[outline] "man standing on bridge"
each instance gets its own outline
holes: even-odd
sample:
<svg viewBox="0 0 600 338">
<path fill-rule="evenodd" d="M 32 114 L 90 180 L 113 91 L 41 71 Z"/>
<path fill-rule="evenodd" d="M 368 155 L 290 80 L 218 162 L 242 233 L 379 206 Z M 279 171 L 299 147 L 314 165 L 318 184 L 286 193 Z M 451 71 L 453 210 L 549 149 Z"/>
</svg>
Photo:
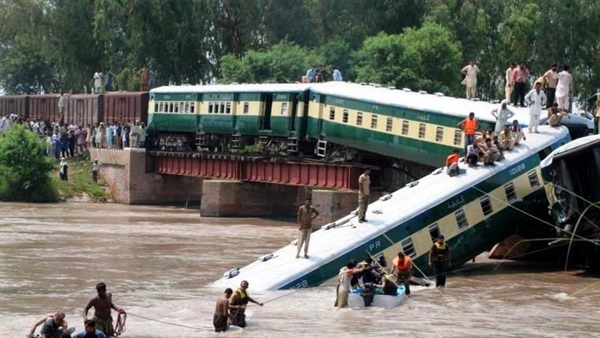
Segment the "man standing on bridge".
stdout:
<svg viewBox="0 0 600 338">
<path fill-rule="evenodd" d="M 363 173 L 359 178 L 358 204 L 358 222 L 360 223 L 366 221 L 366 213 L 369 201 L 370 191 L 370 168 L 366 168 Z"/>
<path fill-rule="evenodd" d="M 304 257 L 309 258 L 308 253 L 307 255 L 310 238 L 312 231 L 312 221 L 320 215 L 317 210 L 311 206 L 311 199 L 306 197 L 305 203 L 299 208 L 298 213 L 298 222 L 300 234 L 297 243 L 297 253 L 296 258 L 298 258 L 303 245 L 304 245 Z"/>
</svg>

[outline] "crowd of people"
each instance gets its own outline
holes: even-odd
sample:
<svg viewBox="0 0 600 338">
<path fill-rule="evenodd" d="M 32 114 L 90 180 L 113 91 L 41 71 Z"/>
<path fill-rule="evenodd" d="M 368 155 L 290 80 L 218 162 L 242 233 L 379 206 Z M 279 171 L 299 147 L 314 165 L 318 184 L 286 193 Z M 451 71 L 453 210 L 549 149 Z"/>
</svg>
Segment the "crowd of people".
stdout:
<svg viewBox="0 0 600 338">
<path fill-rule="evenodd" d="M 97 295 L 88 302 L 83 312 L 83 317 L 84 329 L 74 335 L 75 328 L 69 326 L 65 318 L 66 316 L 63 311 L 58 311 L 54 314 L 49 314 L 44 316 L 37 322 L 33 325 L 27 337 L 52 338 L 111 338 L 116 336 L 115 328 L 113 322 L 111 311 L 114 310 L 120 315 L 125 312 L 115 305 L 112 300 L 112 294 L 106 292 L 106 284 L 101 282 L 96 285 Z M 88 319 L 88 311 L 94 307 L 94 315 L 92 319 Z M 41 324 L 41 328 L 38 335 L 34 336 L 36 330 Z"/>
</svg>

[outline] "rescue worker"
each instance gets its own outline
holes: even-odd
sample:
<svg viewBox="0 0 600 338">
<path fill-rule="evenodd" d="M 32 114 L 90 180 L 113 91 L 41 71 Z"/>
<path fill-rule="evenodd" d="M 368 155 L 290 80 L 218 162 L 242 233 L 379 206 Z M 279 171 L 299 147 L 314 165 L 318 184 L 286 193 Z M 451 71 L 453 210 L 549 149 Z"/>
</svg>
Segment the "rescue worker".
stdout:
<svg viewBox="0 0 600 338">
<path fill-rule="evenodd" d="M 28 336 L 29 337 L 34 337 L 34 332 L 38 326 L 42 325 L 40 332 L 40 336 L 49 338 L 56 337 L 61 337 L 62 333 L 68 334 L 69 330 L 67 330 L 68 324 L 65 318 L 65 312 L 59 311 L 54 314 L 48 314 L 34 324 Z"/>
<path fill-rule="evenodd" d="M 367 208 L 369 203 L 370 191 L 370 168 L 366 168 L 363 173 L 359 178 L 358 206 L 358 222 L 361 223 L 366 221 L 366 216 Z"/>
<path fill-rule="evenodd" d="M 440 235 L 437 240 L 432 247 L 429 254 L 429 267 L 433 264 L 434 270 L 436 277 L 436 287 L 445 287 L 446 279 L 446 274 L 447 268 L 451 267 L 451 253 L 443 235 Z"/>
<path fill-rule="evenodd" d="M 311 198 L 306 198 L 304 205 L 300 206 L 297 217 L 298 224 L 300 233 L 297 243 L 297 253 L 296 258 L 299 258 L 300 252 L 304 245 L 304 257 L 309 258 L 308 254 L 308 249 L 310 238 L 312 231 L 312 221 L 320 215 L 317 210 L 311 206 Z"/>
<path fill-rule="evenodd" d="M 383 272 L 381 276 L 382 277 L 381 284 L 374 286 L 381 288 L 384 295 L 397 296 L 398 294 L 398 284 L 396 283 L 394 275 L 392 273 L 386 274 L 388 273 Z"/>
<path fill-rule="evenodd" d="M 263 307 L 263 303 L 257 301 L 250 297 L 247 291 L 249 284 L 246 280 L 241 282 L 240 287 L 234 292 L 229 301 L 229 308 L 231 320 L 231 325 L 242 327 L 246 327 L 245 314 L 245 309 L 249 301 Z"/>
<path fill-rule="evenodd" d="M 458 165 L 459 159 L 460 158 L 459 151 L 458 149 L 455 149 L 452 154 L 448 155 L 447 159 L 446 160 L 447 174 L 452 177 L 453 176 L 457 175 L 460 173 L 460 169 Z"/>
<path fill-rule="evenodd" d="M 101 282 L 96 285 L 97 296 L 90 300 L 84 309 L 83 316 L 84 323 L 87 320 L 88 312 L 94 306 L 94 315 L 93 320 L 95 321 L 96 329 L 100 330 L 109 337 L 114 335 L 113 319 L 111 315 L 111 310 L 113 309 L 118 312 L 123 310 L 113 303 L 112 298 L 112 293 L 107 293 L 105 283 Z"/>
<path fill-rule="evenodd" d="M 412 266 L 412 262 L 410 257 L 405 255 L 403 252 L 399 252 L 393 261 L 391 273 L 394 274 L 395 272 L 396 279 L 398 284 L 404 284 L 405 288 L 405 294 L 410 296 L 410 281 L 412 277 L 413 271 Z"/>
<path fill-rule="evenodd" d="M 464 149 L 466 155 L 467 152 L 467 147 L 475 142 L 475 134 L 480 128 L 479 124 L 475 118 L 474 112 L 470 112 L 468 118 L 459 123 L 458 126 L 465 134 L 465 144 Z"/>
</svg>

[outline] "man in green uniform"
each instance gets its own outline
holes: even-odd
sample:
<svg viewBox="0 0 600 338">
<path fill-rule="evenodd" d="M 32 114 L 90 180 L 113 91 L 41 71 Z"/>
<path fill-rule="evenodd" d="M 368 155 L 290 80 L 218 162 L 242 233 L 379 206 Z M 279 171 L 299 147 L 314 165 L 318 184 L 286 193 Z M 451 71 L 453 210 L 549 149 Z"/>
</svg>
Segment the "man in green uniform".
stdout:
<svg viewBox="0 0 600 338">
<path fill-rule="evenodd" d="M 367 208 L 369 203 L 370 189 L 370 168 L 366 168 L 363 174 L 359 176 L 358 207 L 358 222 L 366 222 L 366 216 Z"/>
<path fill-rule="evenodd" d="M 255 300 L 250 297 L 247 290 L 249 283 L 245 280 L 240 283 L 240 288 L 234 292 L 230 299 L 229 304 L 229 308 L 231 320 L 231 325 L 242 327 L 246 327 L 245 314 L 245 309 L 248 302 L 252 302 L 261 306 L 264 304 Z"/>
<path fill-rule="evenodd" d="M 306 197 L 305 203 L 299 208 L 298 213 L 299 237 L 297 243 L 297 253 L 296 258 L 298 258 L 303 245 L 304 245 L 304 257 L 309 258 L 308 253 L 307 255 L 310 238 L 312 231 L 312 222 L 319 214 L 311 205 L 311 199 Z"/>
<path fill-rule="evenodd" d="M 434 265 L 434 272 L 436 276 L 436 287 L 445 287 L 446 279 L 446 272 L 447 268 L 451 266 L 451 255 L 450 250 L 448 246 L 445 242 L 444 236 L 440 235 L 437 240 L 432 247 L 429 254 L 429 266 L 432 266 L 432 262 Z"/>
</svg>

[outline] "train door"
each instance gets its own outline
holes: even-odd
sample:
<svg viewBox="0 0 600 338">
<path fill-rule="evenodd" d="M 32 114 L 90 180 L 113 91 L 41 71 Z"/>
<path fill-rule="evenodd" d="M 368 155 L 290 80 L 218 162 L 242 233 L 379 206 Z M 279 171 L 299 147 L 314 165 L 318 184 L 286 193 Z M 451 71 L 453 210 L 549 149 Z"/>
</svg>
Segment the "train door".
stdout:
<svg viewBox="0 0 600 338">
<path fill-rule="evenodd" d="M 289 120 L 289 130 L 291 131 L 295 131 L 296 127 L 296 120 L 298 112 L 298 108 L 299 100 L 298 98 L 299 94 L 292 93 L 292 101 L 291 114 Z"/>
<path fill-rule="evenodd" d="M 261 121 L 261 130 L 270 130 L 271 128 L 271 115 L 272 111 L 273 95 L 272 93 L 265 93 L 267 94 L 263 94 L 264 111 L 262 112 Z"/>
<path fill-rule="evenodd" d="M 319 95 L 319 104 L 317 129 L 316 133 L 319 135 L 323 134 L 323 118 L 324 120 L 323 112 L 325 108 L 325 102 L 326 96 L 324 95 Z"/>
<path fill-rule="evenodd" d="M 231 111 L 233 123 L 233 133 L 235 134 L 239 134 L 239 124 L 237 113 L 237 108 L 239 104 L 239 93 L 235 93 L 234 92 L 233 97 L 231 104 Z"/>
</svg>

